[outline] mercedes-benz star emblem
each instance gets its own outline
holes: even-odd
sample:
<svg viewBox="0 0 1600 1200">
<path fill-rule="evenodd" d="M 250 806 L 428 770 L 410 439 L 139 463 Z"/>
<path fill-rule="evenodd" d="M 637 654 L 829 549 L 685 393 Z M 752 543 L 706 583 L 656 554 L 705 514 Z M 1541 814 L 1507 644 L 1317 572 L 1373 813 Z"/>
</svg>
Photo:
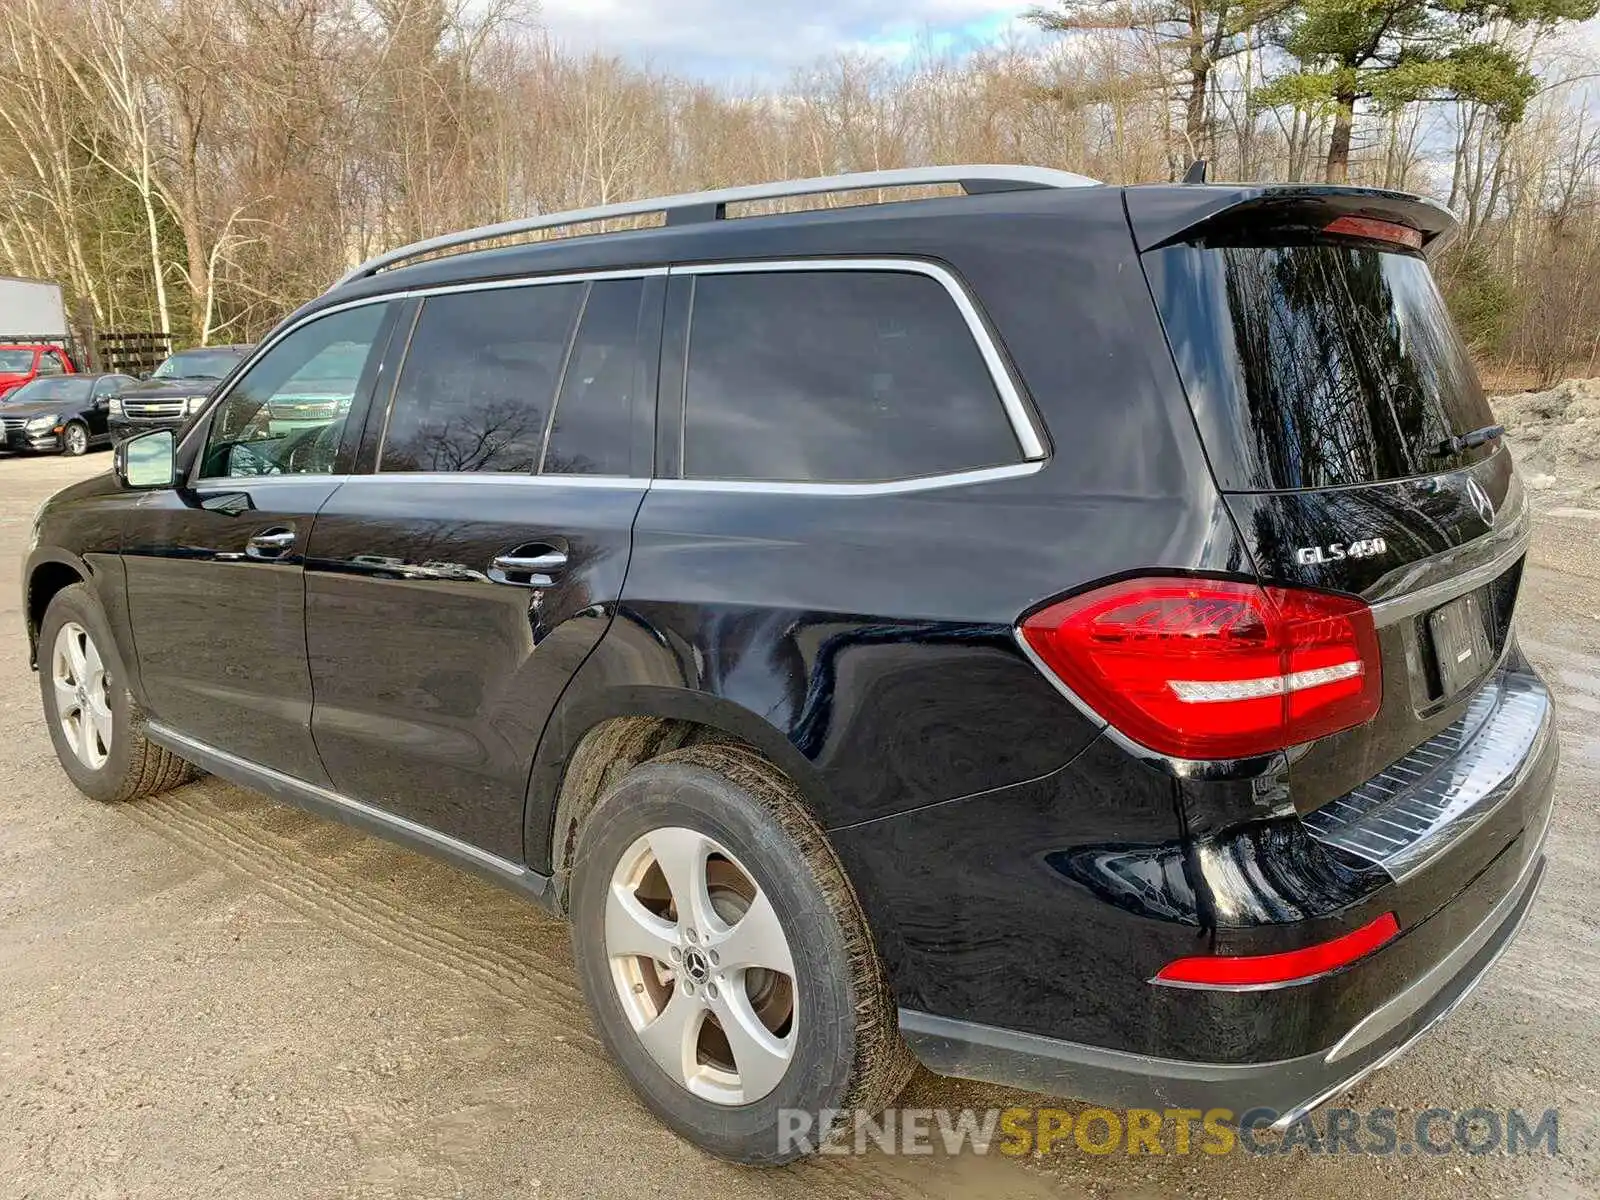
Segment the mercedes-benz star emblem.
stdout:
<svg viewBox="0 0 1600 1200">
<path fill-rule="evenodd" d="M 1494 504 L 1485 490 L 1475 479 L 1469 479 L 1466 484 L 1465 489 L 1468 498 L 1477 513 L 1487 526 L 1493 527 L 1496 515 Z"/>
</svg>

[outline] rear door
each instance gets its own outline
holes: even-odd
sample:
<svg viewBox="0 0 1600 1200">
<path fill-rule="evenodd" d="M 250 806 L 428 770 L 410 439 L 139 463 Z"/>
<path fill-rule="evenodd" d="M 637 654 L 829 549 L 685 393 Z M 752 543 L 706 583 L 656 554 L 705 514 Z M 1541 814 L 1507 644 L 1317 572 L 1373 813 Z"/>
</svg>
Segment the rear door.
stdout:
<svg viewBox="0 0 1600 1200">
<path fill-rule="evenodd" d="M 649 483 L 663 276 L 640 274 L 448 291 L 421 300 L 389 407 L 369 421 L 363 455 L 372 467 L 349 481 L 321 510 L 308 554 L 307 635 L 315 697 L 313 728 L 320 755 L 337 790 L 514 862 L 522 861 L 523 802 L 536 743 L 562 688 L 608 628 L 628 565 L 633 521 Z"/>
<path fill-rule="evenodd" d="M 209 415 L 204 450 L 184 487 L 147 493 L 127 521 L 123 553 L 130 617 L 147 704 L 154 719 L 206 744 L 311 783 L 326 784 L 310 735 L 311 681 L 306 658 L 303 563 L 314 518 L 350 467 L 359 433 L 348 421 L 351 410 L 359 414 L 375 382 L 391 321 L 389 303 L 371 303 L 316 318 L 285 335 L 241 376 Z M 324 378 L 323 364 L 332 359 L 345 363 L 349 371 L 340 384 L 347 400 L 336 416 L 286 435 L 273 429 L 271 411 L 278 396 L 298 391 L 306 374 Z"/>
<path fill-rule="evenodd" d="M 1362 786 L 1425 741 L 1460 720 L 1497 670 L 1506 651 L 1527 536 L 1526 502 L 1509 456 L 1495 435 L 1493 415 L 1420 248 L 1425 235 L 1410 222 L 1405 204 L 1378 218 L 1283 202 L 1265 210 L 1235 210 L 1143 255 L 1143 262 L 1218 483 L 1263 579 L 1359 595 L 1372 605 L 1383 656 L 1383 701 L 1376 720 L 1305 747 L 1292 760 L 1295 806 L 1308 813 Z"/>
</svg>

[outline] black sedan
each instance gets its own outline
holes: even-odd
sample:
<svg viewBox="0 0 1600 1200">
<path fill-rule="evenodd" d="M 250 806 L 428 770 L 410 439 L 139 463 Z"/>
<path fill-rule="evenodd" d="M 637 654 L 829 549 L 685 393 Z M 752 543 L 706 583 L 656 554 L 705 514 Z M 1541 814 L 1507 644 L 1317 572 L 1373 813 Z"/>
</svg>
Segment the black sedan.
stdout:
<svg viewBox="0 0 1600 1200">
<path fill-rule="evenodd" d="M 112 399 L 138 380 L 123 374 L 75 374 L 38 378 L 7 394 L 0 402 L 0 446 L 13 451 L 46 451 L 80 456 L 94 446 L 111 444 L 108 417 Z"/>
</svg>

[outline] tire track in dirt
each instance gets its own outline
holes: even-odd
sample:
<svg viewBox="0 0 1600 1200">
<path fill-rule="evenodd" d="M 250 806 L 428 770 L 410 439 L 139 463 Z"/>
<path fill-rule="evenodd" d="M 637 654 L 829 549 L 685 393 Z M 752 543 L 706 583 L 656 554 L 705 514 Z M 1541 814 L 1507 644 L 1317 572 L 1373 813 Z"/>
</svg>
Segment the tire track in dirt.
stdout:
<svg viewBox="0 0 1600 1200">
<path fill-rule="evenodd" d="M 205 826 L 228 830 L 240 841 L 293 863 L 336 896 L 357 896 L 378 907 L 390 918 L 425 930 L 437 941 L 480 961 L 496 964 L 509 979 L 520 980 L 526 975 L 538 975 L 577 1008 L 584 1006 L 579 988 L 564 978 L 572 969 L 568 960 L 549 957 L 531 948 L 508 943 L 496 948 L 427 919 L 422 911 L 395 902 L 384 889 L 373 887 L 358 874 L 327 866 L 328 858 L 294 838 L 277 834 L 248 817 L 236 816 L 187 789 L 155 799 L 168 812 L 181 805 L 190 818 Z M 336 829 L 380 850 L 410 857 L 413 853 L 376 837 L 312 817 L 321 829 Z M 564 930 L 560 922 L 531 903 L 511 897 L 523 910 L 528 920 Z"/>
<path fill-rule="evenodd" d="M 433 923 L 398 905 L 355 875 L 340 872 L 294 839 L 274 834 L 246 817 L 235 816 L 211 803 L 204 782 L 122 808 L 138 824 L 189 853 L 249 879 L 260 890 L 313 922 L 452 982 L 466 982 L 553 1025 L 575 1049 L 610 1067 L 609 1057 L 592 1033 L 579 990 L 559 976 L 571 966 L 537 954 L 495 948 Z M 921 1184 L 894 1175 L 856 1157 L 807 1159 L 789 1169 L 828 1195 L 866 1200 L 914 1200 L 927 1194 Z"/>
<path fill-rule="evenodd" d="M 255 827 L 241 827 L 184 790 L 125 808 L 132 818 L 153 833 L 229 870 L 245 875 L 263 891 L 309 919 L 387 955 L 411 962 L 434 976 L 469 984 L 550 1023 L 573 1047 L 598 1060 L 606 1060 L 575 987 L 559 978 L 566 965 L 534 956 L 523 958 L 445 930 L 362 886 L 361 879 L 332 872 L 292 841 L 276 838 Z"/>
</svg>

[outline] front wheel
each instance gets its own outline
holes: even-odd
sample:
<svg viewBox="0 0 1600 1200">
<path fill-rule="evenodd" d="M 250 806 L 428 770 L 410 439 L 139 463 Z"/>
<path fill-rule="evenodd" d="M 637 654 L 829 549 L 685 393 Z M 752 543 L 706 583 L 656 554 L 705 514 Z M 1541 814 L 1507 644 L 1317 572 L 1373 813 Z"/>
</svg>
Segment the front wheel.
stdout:
<svg viewBox="0 0 1600 1200">
<path fill-rule="evenodd" d="M 93 799 L 110 802 L 139 798 L 176 787 L 194 776 L 190 764 L 144 738 L 145 716 L 128 691 L 106 619 L 91 590 L 81 583 L 62 589 L 50 602 L 41 626 L 39 642 L 39 675 L 44 715 L 59 762 L 77 788 Z"/>
<path fill-rule="evenodd" d="M 581 831 L 572 878 L 572 931 L 581 982 L 605 1043 L 643 1102 L 682 1136 L 719 1156 L 747 1163 L 780 1164 L 815 1149 L 825 1134 L 823 1112 L 876 1111 L 896 1097 L 914 1066 L 896 1027 L 895 1010 L 856 897 L 828 843 L 785 776 L 764 758 L 742 746 L 711 744 L 677 751 L 636 767 L 602 800 Z"/>
<path fill-rule="evenodd" d="M 82 423 L 74 421 L 68 424 L 61 435 L 61 442 L 62 452 L 68 456 L 83 456 L 89 448 L 89 439 L 87 429 Z"/>
</svg>

